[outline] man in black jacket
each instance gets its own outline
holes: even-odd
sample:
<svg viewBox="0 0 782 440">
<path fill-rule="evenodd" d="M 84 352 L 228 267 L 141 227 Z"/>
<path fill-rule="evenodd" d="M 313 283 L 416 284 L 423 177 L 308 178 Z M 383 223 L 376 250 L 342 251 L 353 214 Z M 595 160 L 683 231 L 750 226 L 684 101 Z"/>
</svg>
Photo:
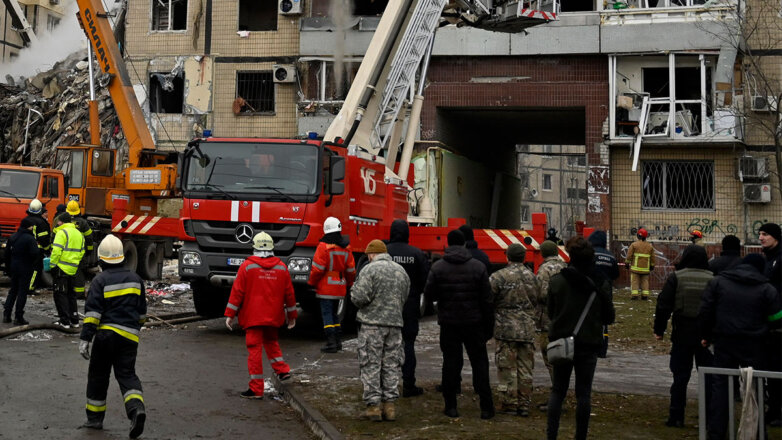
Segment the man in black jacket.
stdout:
<svg viewBox="0 0 782 440">
<path fill-rule="evenodd" d="M 721 273 L 709 282 L 703 295 L 698 318 L 703 347 L 714 344 L 714 367 L 734 369 L 741 367 L 752 367 L 756 369 L 765 369 L 766 342 L 770 328 L 777 328 L 782 320 L 782 303 L 777 293 L 762 273 L 765 263 L 760 254 L 749 254 L 734 268 Z M 728 402 L 727 375 L 714 375 L 712 382 L 713 393 L 709 403 L 709 417 L 707 421 L 709 439 L 724 439 L 727 428 L 728 414 Z"/>
<path fill-rule="evenodd" d="M 402 332 L 405 358 L 402 368 L 403 387 L 402 392 L 402 397 L 413 397 L 423 393 L 423 388 L 416 386 L 415 370 L 416 366 L 415 348 L 415 341 L 419 331 L 419 309 L 420 301 L 429 270 L 429 263 L 425 254 L 419 249 L 408 244 L 409 236 L 409 226 L 405 220 L 398 219 L 393 221 L 390 230 L 390 239 L 387 245 L 387 250 L 393 261 L 401 265 L 410 279 L 410 288 L 409 295 L 404 305 L 403 312 L 403 325 Z"/>
<path fill-rule="evenodd" d="M 51 248 L 51 241 L 53 237 L 51 234 L 51 228 L 49 223 L 45 216 L 46 212 L 41 202 L 37 199 L 33 199 L 30 203 L 27 212 L 27 218 L 32 222 L 33 226 L 32 230 L 40 250 L 38 258 L 34 263 L 32 276 L 27 288 L 32 295 L 40 282 L 43 267 L 43 261 L 44 253 L 48 253 Z"/>
<path fill-rule="evenodd" d="M 456 394 L 461 380 L 462 348 L 466 349 L 473 371 L 473 386 L 480 399 L 481 419 L 492 419 L 495 413 L 489 379 L 489 364 L 486 343 L 493 335 L 494 319 L 491 288 L 485 266 L 471 256 L 470 252 L 464 247 L 465 241 L 464 235 L 458 229 L 448 233 L 447 240 L 448 246 L 442 259 L 433 264 L 428 277 L 424 294 L 438 302 L 438 323 L 440 327 L 440 345 L 443 356 L 442 379 L 442 391 L 445 404 L 444 414 L 450 417 L 458 417 Z"/>
<path fill-rule="evenodd" d="M 669 413 L 666 425 L 670 427 L 684 427 L 684 422 L 687 387 L 691 376 L 693 357 L 697 367 L 712 365 L 712 353 L 701 344 L 697 318 L 703 293 L 708 283 L 714 277 L 708 267 L 708 257 L 704 247 L 694 244 L 686 247 L 680 260 L 676 266 L 677 270 L 668 277 L 657 301 L 654 325 L 654 335 L 657 340 L 663 339 L 669 317 L 673 316 L 672 320 L 670 369 L 673 375 Z M 709 397 L 710 376 L 707 376 L 707 401 Z"/>
<path fill-rule="evenodd" d="M 613 254 L 607 250 L 607 235 L 605 231 L 599 230 L 595 230 L 588 238 L 589 243 L 592 245 L 595 253 L 595 266 L 594 270 L 602 274 L 605 279 L 610 283 L 613 290 L 613 281 L 617 279 L 619 275 L 619 271 L 617 261 Z M 604 359 L 607 355 L 608 339 L 608 326 L 604 326 L 603 331 L 603 340 L 601 348 L 597 356 Z"/>
<path fill-rule="evenodd" d="M 15 304 L 16 306 L 14 325 L 25 325 L 30 323 L 23 318 L 28 290 L 35 266 L 38 260 L 40 252 L 33 232 L 34 222 L 28 218 L 24 218 L 21 222 L 18 230 L 8 240 L 5 251 L 6 261 L 6 270 L 11 274 L 11 286 L 4 305 L 3 323 L 11 323 L 11 315 Z"/>
<path fill-rule="evenodd" d="M 488 274 L 491 274 L 491 263 L 487 254 L 478 248 L 477 242 L 474 238 L 473 228 L 465 224 L 459 227 L 459 231 L 464 235 L 465 241 L 465 246 L 472 256 L 472 257 L 485 265 Z"/>
<path fill-rule="evenodd" d="M 727 235 L 722 240 L 722 249 L 721 256 L 714 259 L 709 262 L 709 270 L 711 270 L 714 275 L 717 275 L 724 270 L 730 269 L 741 263 L 741 258 L 740 254 L 741 244 L 739 238 L 733 235 Z"/>
<path fill-rule="evenodd" d="M 778 295 L 782 296 L 782 244 L 782 230 L 778 224 L 772 223 L 766 223 L 759 228 L 759 237 L 766 259 L 764 273 L 771 284 L 776 290 Z M 768 410 L 765 420 L 768 424 L 774 427 L 782 426 L 782 380 L 769 379 L 767 387 L 768 397 Z M 774 371 L 782 371 L 782 346 L 782 334 L 778 328 L 768 335 L 768 345 L 777 349 L 768 351 L 768 369 Z"/>
</svg>

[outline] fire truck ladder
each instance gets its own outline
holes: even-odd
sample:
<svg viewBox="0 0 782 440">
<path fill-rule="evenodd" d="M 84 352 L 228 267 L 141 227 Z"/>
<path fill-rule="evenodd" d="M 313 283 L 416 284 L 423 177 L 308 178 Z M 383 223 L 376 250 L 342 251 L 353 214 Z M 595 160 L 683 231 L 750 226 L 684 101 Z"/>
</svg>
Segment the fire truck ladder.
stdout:
<svg viewBox="0 0 782 440">
<path fill-rule="evenodd" d="M 436 28 L 447 0 L 420 0 L 416 5 L 410 20 L 410 24 L 402 38 L 399 48 L 393 59 L 387 82 L 372 133 L 372 144 L 382 148 L 386 148 L 392 133 L 393 124 L 402 108 L 415 79 L 415 74 L 422 60 L 427 53 L 435 34 Z"/>
</svg>

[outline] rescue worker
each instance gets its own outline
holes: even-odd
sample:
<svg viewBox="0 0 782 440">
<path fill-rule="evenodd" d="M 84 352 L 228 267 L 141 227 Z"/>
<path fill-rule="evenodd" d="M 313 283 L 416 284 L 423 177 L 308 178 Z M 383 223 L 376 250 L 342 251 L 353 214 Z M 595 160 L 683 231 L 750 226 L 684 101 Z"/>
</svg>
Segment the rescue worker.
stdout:
<svg viewBox="0 0 782 440">
<path fill-rule="evenodd" d="M 363 269 L 351 291 L 351 300 L 358 309 L 356 320 L 361 323 L 358 334 L 358 356 L 360 368 L 360 376 L 363 386 L 363 400 L 367 408 L 364 416 L 374 421 L 396 421 L 395 402 L 399 398 L 398 387 L 401 365 L 404 356 L 402 346 L 403 308 L 410 291 L 410 280 L 404 269 L 392 260 L 384 243 L 379 240 L 373 240 L 367 245 L 365 253 L 370 261 Z"/>
<path fill-rule="evenodd" d="M 76 297 L 73 289 L 80 264 L 85 252 L 84 243 L 84 238 L 73 223 L 69 213 L 64 213 L 57 218 L 56 225 L 57 230 L 52 247 L 50 261 L 51 269 L 54 280 L 54 301 L 59 317 L 58 324 L 65 328 L 79 327 L 79 320 L 77 310 Z"/>
<path fill-rule="evenodd" d="M 263 349 L 273 369 L 280 380 L 286 380 L 291 377 L 289 365 L 284 361 L 278 340 L 278 328 L 284 324 L 287 316 L 288 329 L 292 329 L 296 323 L 297 314 L 296 303 L 292 282 L 287 267 L 279 258 L 274 256 L 274 244 L 270 235 L 264 232 L 258 232 L 253 239 L 253 255 L 246 259 L 239 268 L 225 312 L 227 329 L 232 330 L 237 322 L 245 331 L 245 337 L 248 354 L 249 388 L 240 394 L 241 398 L 262 399 L 264 394 L 263 363 Z"/>
<path fill-rule="evenodd" d="M 588 240 L 593 247 L 595 254 L 595 270 L 603 274 L 611 286 L 612 296 L 613 294 L 613 281 L 617 279 L 619 275 L 619 271 L 617 261 L 613 254 L 607 248 L 607 235 L 605 231 L 600 230 L 596 230 L 589 235 Z M 601 349 L 597 356 L 604 359 L 607 355 L 608 341 L 608 326 L 603 327 L 603 341 Z"/>
<path fill-rule="evenodd" d="M 536 330 L 539 317 L 544 308 L 539 284 L 533 272 L 524 265 L 526 249 L 522 244 L 514 243 L 509 246 L 506 251 L 508 266 L 492 274 L 489 279 L 493 295 L 495 325 L 493 334 L 496 341 L 495 359 L 497 368 L 499 408 L 501 412 L 509 413 L 528 418 L 533 388 L 533 376 Z"/>
<path fill-rule="evenodd" d="M 705 243 L 703 239 L 703 235 L 702 231 L 698 230 L 692 230 L 694 231 L 690 231 L 690 241 L 694 244 L 705 247 Z"/>
<path fill-rule="evenodd" d="M 567 266 L 567 263 L 560 258 L 558 254 L 558 247 L 554 241 L 547 240 L 540 244 L 540 251 L 543 261 L 538 268 L 537 278 L 541 293 L 541 300 L 547 305 L 549 290 L 549 285 L 551 278 Z M 549 373 L 549 377 L 553 382 L 553 367 L 549 362 L 546 352 L 546 348 L 548 344 L 548 334 L 549 320 L 545 305 L 544 304 L 538 323 L 538 342 L 544 363 Z M 537 407 L 545 411 L 547 403 L 543 403 Z"/>
<path fill-rule="evenodd" d="M 312 268 L 308 283 L 316 288 L 316 297 L 320 299 L 321 312 L 327 343 L 321 348 L 321 352 L 330 353 L 335 353 L 341 350 L 341 324 L 337 313 L 339 300 L 343 299 L 355 278 L 356 270 L 354 258 L 347 238 L 341 235 L 342 227 L 341 223 L 336 217 L 328 217 L 324 222 L 323 227 L 324 235 L 317 246 L 312 263 Z"/>
<path fill-rule="evenodd" d="M 5 247 L 6 269 L 11 275 L 11 286 L 4 304 L 3 323 L 10 323 L 12 312 L 16 304 L 16 309 L 14 325 L 25 325 L 30 323 L 24 319 L 24 309 L 35 262 L 39 260 L 40 251 L 34 237 L 34 221 L 28 217 L 22 220 L 18 230 L 9 239 Z"/>
<path fill-rule="evenodd" d="M 85 321 L 80 337 L 79 350 L 82 356 L 89 361 L 86 414 L 87 422 L 82 426 L 93 429 L 102 429 L 107 406 L 106 399 L 112 367 L 124 400 L 126 414 L 131 422 L 129 438 L 138 438 L 144 430 L 146 415 L 141 383 L 135 371 L 140 329 L 146 319 L 147 306 L 143 281 L 137 274 L 124 267 L 123 245 L 120 239 L 110 234 L 103 239 L 98 248 L 99 263 L 103 271 L 92 280 L 85 306 Z"/>
<path fill-rule="evenodd" d="M 88 221 L 81 214 L 81 210 L 77 201 L 72 200 L 67 203 L 66 212 L 71 215 L 73 222 L 84 237 L 85 245 L 85 257 L 81 260 L 79 268 L 74 279 L 74 284 L 73 289 L 77 297 L 80 299 L 84 298 L 85 294 L 86 275 L 87 265 L 92 254 L 94 247 L 91 228 Z"/>
<path fill-rule="evenodd" d="M 45 211 L 41 202 L 37 199 L 33 199 L 29 205 L 26 218 L 33 222 L 33 227 L 32 231 L 40 251 L 37 260 L 33 262 L 33 272 L 27 289 L 33 294 L 40 281 L 41 274 L 43 271 L 43 257 L 50 252 L 51 246 L 51 229 L 49 223 L 44 216 Z"/>
<path fill-rule="evenodd" d="M 759 240 L 766 258 L 764 274 L 782 299 L 782 229 L 777 223 L 765 223 L 759 229 Z M 782 380 L 770 378 L 767 382 L 768 398 L 768 410 L 764 421 L 773 427 L 782 426 Z M 782 371 L 782 350 L 768 350 L 768 369 L 772 371 Z M 771 347 L 782 347 L 782 331 L 778 328 L 769 332 L 767 344 Z"/>
<path fill-rule="evenodd" d="M 646 241 L 648 234 L 645 228 L 640 228 L 637 232 L 637 240 L 631 244 L 628 250 L 625 263 L 631 274 L 631 300 L 636 300 L 640 297 L 643 300 L 648 300 L 650 294 L 649 285 L 649 274 L 654 269 L 655 263 L 655 251 L 652 245 Z"/>
<path fill-rule="evenodd" d="M 419 331 L 419 306 L 429 269 L 429 263 L 425 254 L 419 249 L 408 244 L 409 236 L 409 226 L 405 220 L 398 219 L 393 221 L 390 230 L 390 239 L 386 246 L 388 253 L 394 262 L 402 266 L 410 281 L 410 290 L 404 306 L 402 335 L 404 342 L 404 362 L 402 366 L 402 376 L 403 382 L 402 397 L 411 397 L 420 395 L 424 392 L 423 388 L 416 386 L 415 368 L 416 370 L 415 341 Z"/>
<path fill-rule="evenodd" d="M 687 388 L 691 375 L 693 359 L 697 368 L 704 366 L 711 366 L 713 357 L 710 351 L 701 345 L 697 318 L 703 293 L 709 281 L 714 277 L 708 266 L 708 258 L 704 247 L 693 244 L 685 248 L 680 261 L 676 266 L 677 270 L 668 277 L 657 299 L 654 326 L 654 335 L 657 340 L 663 339 L 669 317 L 673 316 L 671 337 L 670 368 L 673 378 L 673 383 L 670 390 L 671 395 L 668 420 L 664 423 L 670 427 L 684 427 Z M 706 375 L 706 390 L 709 391 L 711 375 Z"/>
</svg>

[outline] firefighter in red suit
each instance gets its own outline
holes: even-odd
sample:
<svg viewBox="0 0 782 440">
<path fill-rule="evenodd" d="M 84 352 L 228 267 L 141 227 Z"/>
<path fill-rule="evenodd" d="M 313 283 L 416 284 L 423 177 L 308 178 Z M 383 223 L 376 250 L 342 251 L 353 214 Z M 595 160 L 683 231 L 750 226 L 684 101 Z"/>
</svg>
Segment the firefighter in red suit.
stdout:
<svg viewBox="0 0 782 440">
<path fill-rule="evenodd" d="M 316 288 L 316 297 L 320 299 L 320 303 L 325 334 L 328 343 L 320 351 L 327 353 L 335 353 L 342 349 L 340 337 L 341 330 L 340 321 L 337 313 L 339 300 L 344 298 L 348 289 L 352 286 L 356 273 L 355 261 L 347 238 L 341 235 L 342 225 L 336 217 L 328 217 L 323 224 L 324 235 L 318 244 L 313 258 L 312 267 L 308 283 Z"/>
<path fill-rule="evenodd" d="M 262 354 L 264 349 L 271 365 L 280 380 L 290 379 L 290 367 L 284 360 L 278 341 L 278 328 L 284 324 L 287 316 L 289 330 L 295 326 L 297 312 L 294 291 L 289 273 L 285 264 L 273 254 L 274 243 L 271 237 L 265 232 L 259 232 L 253 239 L 253 254 L 243 262 L 238 271 L 225 312 L 227 328 L 232 331 L 238 317 L 238 324 L 246 331 L 246 344 L 248 351 L 249 389 L 239 395 L 249 399 L 262 399 L 264 391 L 263 368 Z"/>
</svg>

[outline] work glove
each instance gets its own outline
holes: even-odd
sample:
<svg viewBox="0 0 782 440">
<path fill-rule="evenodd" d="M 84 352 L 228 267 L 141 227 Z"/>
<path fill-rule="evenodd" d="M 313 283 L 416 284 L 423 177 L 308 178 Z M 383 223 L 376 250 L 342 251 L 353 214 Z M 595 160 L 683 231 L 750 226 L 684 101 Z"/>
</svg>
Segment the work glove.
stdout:
<svg viewBox="0 0 782 440">
<path fill-rule="evenodd" d="M 233 329 L 233 325 L 236 325 L 238 321 L 237 317 L 226 317 L 225 325 L 231 332 Z"/>
<path fill-rule="evenodd" d="M 289 321 L 287 327 L 289 329 L 291 329 L 295 327 L 296 323 L 296 319 L 294 317 L 293 319 L 289 319 Z"/>
<path fill-rule="evenodd" d="M 86 360 L 90 360 L 90 341 L 80 340 L 79 347 L 79 351 L 82 357 Z"/>
</svg>

